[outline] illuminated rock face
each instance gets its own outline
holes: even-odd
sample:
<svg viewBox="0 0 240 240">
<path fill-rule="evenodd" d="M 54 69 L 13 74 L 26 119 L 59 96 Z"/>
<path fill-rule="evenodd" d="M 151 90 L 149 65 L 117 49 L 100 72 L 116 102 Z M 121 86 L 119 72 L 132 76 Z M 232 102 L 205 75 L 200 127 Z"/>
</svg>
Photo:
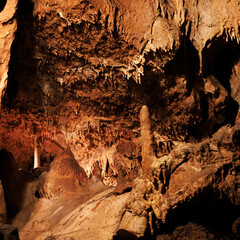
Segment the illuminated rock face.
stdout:
<svg viewBox="0 0 240 240">
<path fill-rule="evenodd" d="M 10 50 L 15 36 L 15 32 L 17 28 L 16 18 L 15 17 L 17 6 L 17 0 L 10 0 L 6 1 L 1 1 L 0 12 L 0 53 L 1 57 L 0 64 L 0 107 L 1 105 L 2 99 L 7 87 L 8 75 L 10 55 Z"/>
<path fill-rule="evenodd" d="M 239 1 L 175 0 L 94 0 L 90 1 L 68 0 L 9 0 L 0 2 L 0 93 L 2 109 L 0 115 L 0 148 L 7 152 L 10 160 L 14 156 L 18 165 L 14 167 L 14 176 L 25 180 L 16 187 L 6 172 L 2 171 L 3 190 L 9 198 L 0 197 L 2 220 L 17 203 L 12 190 L 21 189 L 21 202 L 11 214 L 11 221 L 21 228 L 20 237 L 31 240 L 37 233 L 38 239 L 71 237 L 78 239 L 121 239 L 143 237 L 175 238 L 179 231 L 192 239 L 202 236 L 206 238 L 238 237 L 240 193 L 239 188 L 239 148 L 240 144 L 239 107 L 240 48 L 239 43 L 240 12 Z M 0 165 L 8 169 L 8 158 L 4 157 Z M 96 227 L 96 221 L 104 220 Z M 209 219 L 217 224 L 212 226 Z"/>
</svg>

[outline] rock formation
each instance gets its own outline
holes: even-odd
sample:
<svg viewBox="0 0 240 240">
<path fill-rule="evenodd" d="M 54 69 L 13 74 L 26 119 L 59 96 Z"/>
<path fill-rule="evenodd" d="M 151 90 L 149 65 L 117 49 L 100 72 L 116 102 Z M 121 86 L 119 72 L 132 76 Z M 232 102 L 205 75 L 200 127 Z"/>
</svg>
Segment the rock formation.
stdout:
<svg viewBox="0 0 240 240">
<path fill-rule="evenodd" d="M 14 37 L 17 26 L 16 18 L 15 17 L 17 5 L 17 0 L 10 0 L 6 1 L 2 1 L 0 8 L 0 40 L 1 38 L 0 45 L 0 53 L 1 57 L 0 66 L 0 107 L 1 105 L 2 99 L 4 94 L 6 90 L 8 78 L 8 69 L 10 58 L 10 51 Z"/>
<path fill-rule="evenodd" d="M 6 0 L 0 2 L 0 178 L 0 221 L 17 225 L 20 239 L 167 239 L 189 238 L 194 239 L 239 239 L 240 193 L 239 187 L 240 125 L 239 96 L 240 58 L 240 4 L 238 0 L 197 0 L 67 0 Z"/>
<path fill-rule="evenodd" d="M 16 227 L 10 225 L 4 224 L 5 225 L 0 225 L 0 235 L 1 239 L 4 239 L 19 240 L 19 236 L 18 231 Z"/>
<path fill-rule="evenodd" d="M 48 199 L 58 197 L 63 194 L 68 194 L 73 193 L 77 191 L 79 185 L 83 184 L 87 177 L 85 171 L 79 166 L 74 157 L 69 147 L 65 151 L 57 156 L 51 164 L 48 173 L 42 173 L 39 182 L 38 192 L 40 196 Z"/>
</svg>

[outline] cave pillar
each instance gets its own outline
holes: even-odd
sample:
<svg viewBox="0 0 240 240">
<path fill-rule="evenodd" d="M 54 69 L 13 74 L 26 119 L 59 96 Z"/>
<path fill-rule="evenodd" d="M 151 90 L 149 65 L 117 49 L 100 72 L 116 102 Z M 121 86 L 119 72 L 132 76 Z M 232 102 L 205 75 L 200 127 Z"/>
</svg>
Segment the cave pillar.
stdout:
<svg viewBox="0 0 240 240">
<path fill-rule="evenodd" d="M 141 135 L 142 155 L 142 163 L 143 175 L 149 179 L 151 179 L 152 175 L 152 170 L 151 166 L 154 161 L 154 157 L 153 142 L 153 136 L 151 132 L 151 123 L 149 111 L 147 106 L 145 105 L 141 107 L 140 114 L 140 121 Z"/>
<path fill-rule="evenodd" d="M 8 76 L 8 71 L 11 52 L 11 48 L 13 41 L 15 37 L 15 34 L 17 27 L 16 13 L 18 0 L 7 0 L 6 5 L 2 5 L 2 8 L 0 8 L 0 106 L 1 108 L 2 99 L 5 92 L 7 86 Z"/>
</svg>

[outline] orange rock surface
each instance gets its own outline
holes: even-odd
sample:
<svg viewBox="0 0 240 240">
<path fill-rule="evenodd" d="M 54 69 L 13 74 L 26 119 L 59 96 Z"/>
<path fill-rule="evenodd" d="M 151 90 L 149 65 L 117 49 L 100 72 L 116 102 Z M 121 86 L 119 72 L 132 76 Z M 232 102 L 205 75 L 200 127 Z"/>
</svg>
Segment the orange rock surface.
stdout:
<svg viewBox="0 0 240 240">
<path fill-rule="evenodd" d="M 0 167 L 0 221 L 14 224 L 18 227 L 20 239 L 156 239 L 174 239 L 178 238 L 199 239 L 239 239 L 240 193 L 240 160 L 239 84 L 240 70 L 239 66 L 240 46 L 240 4 L 238 0 L 197 0 L 26 0 L 9 0 L 0 2 Z M 34 159 L 41 165 L 35 169 Z"/>
</svg>

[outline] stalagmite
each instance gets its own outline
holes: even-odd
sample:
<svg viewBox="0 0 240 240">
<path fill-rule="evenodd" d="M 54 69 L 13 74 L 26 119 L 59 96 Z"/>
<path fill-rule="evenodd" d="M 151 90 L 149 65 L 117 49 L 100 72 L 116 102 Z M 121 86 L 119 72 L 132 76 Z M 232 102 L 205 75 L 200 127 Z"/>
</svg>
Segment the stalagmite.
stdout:
<svg viewBox="0 0 240 240">
<path fill-rule="evenodd" d="M 151 164 L 154 162 L 154 158 L 157 158 L 154 156 L 153 143 L 153 136 L 151 132 L 151 125 L 149 111 L 147 106 L 145 105 L 143 106 L 142 107 L 140 113 L 140 126 L 141 130 L 142 154 L 142 162 L 143 174 L 145 177 L 149 177 L 152 176 L 151 168 Z"/>
<path fill-rule="evenodd" d="M 37 143 L 37 136 L 34 140 L 34 169 L 37 168 L 41 167 L 40 166 L 40 162 L 38 150 Z"/>
</svg>

